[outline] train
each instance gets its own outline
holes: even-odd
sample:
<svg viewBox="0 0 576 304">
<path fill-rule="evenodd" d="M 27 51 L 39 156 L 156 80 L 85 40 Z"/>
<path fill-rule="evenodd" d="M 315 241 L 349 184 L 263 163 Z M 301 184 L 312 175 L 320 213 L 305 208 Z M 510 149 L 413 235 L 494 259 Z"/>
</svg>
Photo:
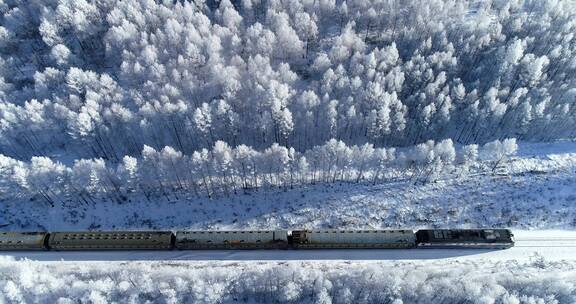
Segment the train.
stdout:
<svg viewBox="0 0 576 304">
<path fill-rule="evenodd" d="M 101 231 L 69 232 L 0 232 L 0 250 L 17 250 L 26 251 L 30 250 L 49 251 L 129 250 L 222 250 L 245 249 L 367 249 L 424 248 L 472 248 L 505 249 L 514 246 L 513 233 L 507 229 L 445 229 L 405 230 L 367 230 L 302 229 L 298 230 L 253 230 L 231 231 Z"/>
</svg>

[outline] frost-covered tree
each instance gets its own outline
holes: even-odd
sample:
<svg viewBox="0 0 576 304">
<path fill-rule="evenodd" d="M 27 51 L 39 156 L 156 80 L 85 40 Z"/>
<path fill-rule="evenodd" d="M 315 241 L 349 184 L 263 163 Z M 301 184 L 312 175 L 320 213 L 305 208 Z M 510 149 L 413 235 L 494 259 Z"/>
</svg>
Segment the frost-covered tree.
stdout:
<svg viewBox="0 0 576 304">
<path fill-rule="evenodd" d="M 457 163 L 461 166 L 463 173 L 469 171 L 470 167 L 475 164 L 478 158 L 479 154 L 478 145 L 474 144 L 470 144 L 470 145 L 463 146 L 459 154 L 457 154 Z"/>
<path fill-rule="evenodd" d="M 221 187 L 226 194 L 230 193 L 229 185 L 234 184 L 232 183 L 233 171 L 233 152 L 227 143 L 221 141 L 217 141 L 211 151 L 213 164 L 212 165 L 214 169 L 213 171 L 219 176 L 218 180 Z"/>
<path fill-rule="evenodd" d="M 27 184 L 30 188 L 31 191 L 36 192 L 40 195 L 53 207 L 58 199 L 59 193 L 63 193 L 65 191 L 64 184 L 67 178 L 68 170 L 62 163 L 54 162 L 50 159 L 46 157 L 32 157 L 29 168 L 27 179 Z"/>
<path fill-rule="evenodd" d="M 257 177 L 256 177 L 258 173 L 256 165 L 256 160 L 258 152 L 251 148 L 245 145 L 240 145 L 234 149 L 233 154 L 234 152 L 235 171 L 239 173 L 241 178 L 242 188 L 247 189 L 253 186 L 258 188 Z"/>
<path fill-rule="evenodd" d="M 518 148 L 515 138 L 510 138 L 502 141 L 498 140 L 493 141 L 485 144 L 482 148 L 482 159 L 493 162 L 491 168 L 493 172 L 502 164 L 506 162 L 511 156 L 515 155 Z"/>
<path fill-rule="evenodd" d="M 138 160 L 135 158 L 127 155 L 123 157 L 122 162 L 118 166 L 117 171 L 117 175 L 122 183 L 124 188 L 129 192 L 135 191 L 138 184 L 138 175 L 139 171 L 138 164 Z"/>
<path fill-rule="evenodd" d="M 82 159 L 75 161 L 71 169 L 70 184 L 75 193 L 77 194 L 79 199 L 87 203 L 96 203 L 96 198 L 101 194 L 105 195 L 107 192 L 111 191 L 110 177 L 109 176 L 108 169 L 103 159 Z"/>
<path fill-rule="evenodd" d="M 357 173 L 356 182 L 361 181 L 365 172 L 369 167 L 375 150 L 372 144 L 367 144 L 360 146 L 356 146 L 352 147 L 351 157 L 353 163 L 358 171 Z"/>
</svg>

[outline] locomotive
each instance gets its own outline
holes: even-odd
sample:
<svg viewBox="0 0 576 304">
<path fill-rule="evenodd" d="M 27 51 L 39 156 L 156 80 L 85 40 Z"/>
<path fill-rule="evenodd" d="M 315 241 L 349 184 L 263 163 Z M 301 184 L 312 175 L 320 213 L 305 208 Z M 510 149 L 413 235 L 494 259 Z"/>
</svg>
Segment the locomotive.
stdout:
<svg viewBox="0 0 576 304">
<path fill-rule="evenodd" d="M 63 251 L 88 250 L 192 250 L 245 249 L 368 249 L 419 248 L 476 248 L 505 249 L 514 246 L 513 233 L 507 229 L 457 229 L 395 230 L 306 230 L 259 230 L 237 231 L 106 231 L 90 232 L 0 232 L 0 250 L 40 250 Z"/>
</svg>

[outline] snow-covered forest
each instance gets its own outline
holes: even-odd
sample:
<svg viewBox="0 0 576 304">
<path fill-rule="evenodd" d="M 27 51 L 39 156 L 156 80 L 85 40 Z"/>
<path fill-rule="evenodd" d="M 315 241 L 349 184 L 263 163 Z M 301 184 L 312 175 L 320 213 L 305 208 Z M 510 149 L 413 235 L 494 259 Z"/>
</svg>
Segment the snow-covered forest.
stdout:
<svg viewBox="0 0 576 304">
<path fill-rule="evenodd" d="M 101 195 L 120 202 L 122 195 L 135 192 L 150 196 L 184 192 L 210 197 L 265 186 L 291 187 L 297 184 L 344 181 L 374 183 L 401 178 L 421 183 L 477 171 L 496 171 L 516 150 L 516 140 L 546 141 L 576 136 L 576 5 L 571 1 L 435 1 L 247 0 L 236 1 L 68 0 L 3 0 L 0 5 L 0 190 L 8 196 L 39 196 L 51 204 L 64 193 L 86 203 Z"/>
<path fill-rule="evenodd" d="M 64 262 L 53 264 L 34 261 L 16 261 L 6 258 L 0 260 L 0 270 L 4 273 L 0 278 L 0 300 L 4 303 L 166 303 L 319 303 L 323 304 L 374 303 L 402 304 L 407 303 L 504 303 L 508 304 L 527 303 L 533 304 L 550 303 L 567 304 L 576 302 L 576 263 L 568 261 L 563 262 L 549 261 L 536 255 L 531 261 L 459 261 L 441 262 L 434 261 L 388 262 L 301 262 L 291 261 L 278 263 L 270 262 L 202 262 L 188 263 L 180 261 L 132 262 L 94 262 L 90 263 Z"/>
<path fill-rule="evenodd" d="M 519 237 L 519 229 L 575 229 L 576 219 L 576 0 L 0 0 L 0 231 L 213 230 L 332 229 L 509 228 Z M 570 251 L 575 237 L 545 233 L 528 241 L 518 238 L 515 249 L 498 251 L 417 249 L 377 254 L 295 250 L 277 251 L 268 257 L 251 252 L 207 252 L 188 258 L 179 251 L 134 253 L 72 252 L 0 253 L 0 303 L 395 303 L 576 303 L 576 263 Z"/>
<path fill-rule="evenodd" d="M 431 140 L 400 152 L 393 148 L 376 148 L 371 144 L 350 147 L 341 141 L 332 139 L 323 145 L 315 147 L 303 154 L 295 152 L 294 148 L 286 148 L 275 143 L 261 153 L 243 144 L 233 149 L 225 142 L 217 141 L 212 150 L 203 149 L 187 156 L 168 146 L 159 151 L 145 145 L 140 159 L 126 155 L 117 166 L 100 158 L 76 160 L 70 167 L 46 157 L 33 157 L 29 163 L 0 155 L 0 189 L 10 198 L 39 196 L 53 207 L 59 198 L 65 197 L 88 204 L 103 198 L 122 203 L 130 193 L 143 194 L 148 198 L 162 196 L 170 200 L 179 198 L 178 193 L 188 196 L 192 193 L 199 197 L 227 196 L 233 193 L 263 187 L 280 187 L 285 189 L 304 184 L 344 182 L 369 182 L 373 184 L 397 180 L 407 180 L 417 183 L 434 181 L 445 176 L 454 177 L 464 176 L 471 172 L 495 172 L 499 169 L 506 170 L 502 167 L 517 150 L 516 139 L 498 140 L 485 144 L 480 151 L 477 144 L 466 145 L 457 153 L 450 138 L 437 143 Z"/>
</svg>

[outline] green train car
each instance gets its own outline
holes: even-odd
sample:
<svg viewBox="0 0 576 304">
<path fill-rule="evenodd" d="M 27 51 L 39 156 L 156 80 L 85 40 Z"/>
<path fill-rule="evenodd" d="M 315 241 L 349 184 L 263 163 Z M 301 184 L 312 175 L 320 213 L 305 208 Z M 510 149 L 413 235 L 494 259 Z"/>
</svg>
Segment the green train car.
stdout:
<svg viewBox="0 0 576 304">
<path fill-rule="evenodd" d="M 102 232 L 55 232 L 50 234 L 48 246 L 51 250 L 169 250 L 173 248 L 174 236 L 171 231 L 104 231 Z"/>
<path fill-rule="evenodd" d="M 180 231 L 176 232 L 175 247 L 182 250 L 199 249 L 278 249 L 287 248 L 288 244 L 287 231 L 283 230 L 266 230 L 260 231 L 250 230 L 248 231 Z"/>
<path fill-rule="evenodd" d="M 402 248 L 411 248 L 416 247 L 416 239 L 413 230 L 295 230 L 291 232 L 292 244 L 294 248 L 305 249 L 327 249 L 350 248 L 379 248 L 383 249 Z"/>
<path fill-rule="evenodd" d="M 46 244 L 49 234 L 45 232 L 0 232 L 0 250 L 44 250 L 47 248 L 47 244 Z"/>
</svg>

